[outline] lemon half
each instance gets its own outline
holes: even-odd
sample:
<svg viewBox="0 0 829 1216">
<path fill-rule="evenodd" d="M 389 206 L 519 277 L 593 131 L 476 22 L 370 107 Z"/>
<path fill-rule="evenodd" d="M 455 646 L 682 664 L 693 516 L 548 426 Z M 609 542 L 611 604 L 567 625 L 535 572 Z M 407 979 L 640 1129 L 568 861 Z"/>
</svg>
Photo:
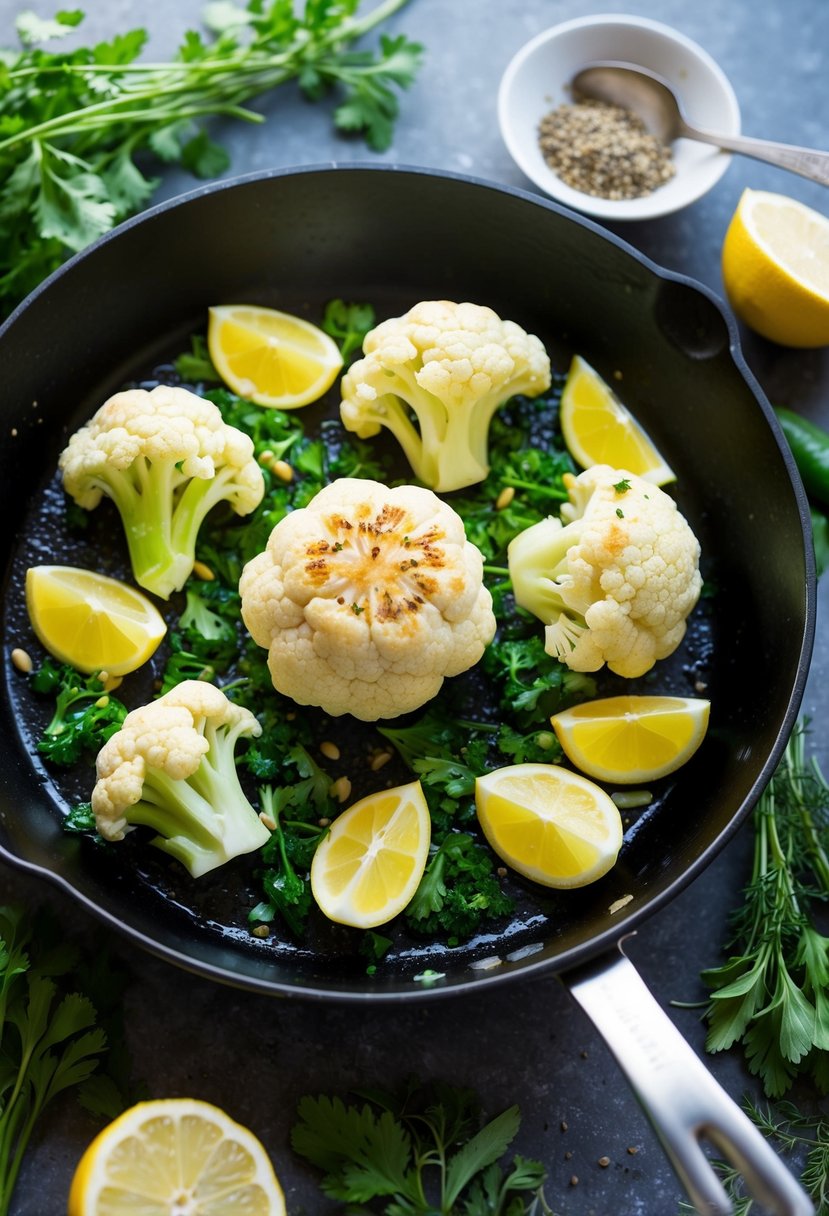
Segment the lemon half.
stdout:
<svg viewBox="0 0 829 1216">
<path fill-rule="evenodd" d="M 260 1140 L 217 1107 L 197 1099 L 158 1099 L 135 1105 L 109 1124 L 88 1147 L 76 1170 L 69 1193 L 68 1216 L 173 1216 L 184 1212 L 192 1216 L 286 1216 L 283 1192 Z"/>
<path fill-rule="evenodd" d="M 649 436 L 604 380 L 581 356 L 575 355 L 572 360 L 561 399 L 559 416 L 562 433 L 567 447 L 577 464 L 584 468 L 603 463 L 635 474 L 659 486 L 675 480 L 675 475 Z"/>
<path fill-rule="evenodd" d="M 702 699 L 651 695 L 623 695 L 587 702 L 553 715 L 551 723 L 567 758 L 581 771 L 594 779 L 621 784 L 635 784 L 655 780 L 674 771 L 689 760 L 703 742 L 709 721 L 710 701 Z"/>
<path fill-rule="evenodd" d="M 615 803 L 602 789 L 584 777 L 560 766 L 540 763 L 527 763 L 501 768 L 476 779 L 475 797 L 479 822 L 493 850 L 509 866 L 527 878 L 549 887 L 568 888 L 584 886 L 603 876 L 615 864 L 623 839 L 621 817 Z"/>
<path fill-rule="evenodd" d="M 146 596 L 128 584 L 83 568 L 53 565 L 29 567 L 26 577 L 26 603 L 33 630 L 44 647 L 57 659 L 84 673 L 105 671 L 114 676 L 123 675 L 138 668 L 152 656 L 166 632 L 166 625 L 160 613 Z"/>
<path fill-rule="evenodd" d="M 764 191 L 744 190 L 728 228 L 722 247 L 722 271 L 725 290 L 734 312 L 749 327 L 770 340 L 791 347 L 817 347 L 829 344 L 829 219 L 794 199 Z"/>
<path fill-rule="evenodd" d="M 316 850 L 311 867 L 311 889 L 317 904 L 329 919 L 338 923 L 366 929 L 386 923 L 403 910 L 415 894 L 426 865 L 431 835 L 431 822 L 427 804 L 419 781 L 374 793 L 360 800 L 339 816 Z"/>
<path fill-rule="evenodd" d="M 226 305 L 209 308 L 208 347 L 214 366 L 227 385 L 238 395 L 260 405 L 283 409 L 297 408 L 318 400 L 330 388 L 343 365 L 341 353 L 333 339 L 317 326 L 305 319 L 264 307 L 249 305 Z"/>
</svg>

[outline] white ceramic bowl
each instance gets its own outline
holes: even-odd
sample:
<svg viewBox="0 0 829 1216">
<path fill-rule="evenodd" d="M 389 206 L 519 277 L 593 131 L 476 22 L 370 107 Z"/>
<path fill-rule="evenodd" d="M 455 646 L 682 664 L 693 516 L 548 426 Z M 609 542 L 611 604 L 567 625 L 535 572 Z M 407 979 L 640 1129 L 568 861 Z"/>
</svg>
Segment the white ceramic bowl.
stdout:
<svg viewBox="0 0 829 1216">
<path fill-rule="evenodd" d="M 592 62 L 612 60 L 646 68 L 662 77 L 676 92 L 689 123 L 723 134 L 739 134 L 740 116 L 737 99 L 727 77 L 706 51 L 672 27 L 633 15 L 599 14 L 564 22 L 537 35 L 513 57 L 502 78 L 498 100 L 499 123 L 507 147 L 519 167 L 540 189 L 560 202 L 589 215 L 610 220 L 641 220 L 673 212 L 696 200 L 714 186 L 729 165 L 731 156 L 714 147 L 686 139 L 675 141 L 672 151 L 677 173 L 649 196 L 628 200 L 611 200 L 580 192 L 565 184 L 545 162 L 538 143 L 538 127 L 543 116 L 563 102 L 573 102 L 568 87 L 575 73 Z"/>
</svg>

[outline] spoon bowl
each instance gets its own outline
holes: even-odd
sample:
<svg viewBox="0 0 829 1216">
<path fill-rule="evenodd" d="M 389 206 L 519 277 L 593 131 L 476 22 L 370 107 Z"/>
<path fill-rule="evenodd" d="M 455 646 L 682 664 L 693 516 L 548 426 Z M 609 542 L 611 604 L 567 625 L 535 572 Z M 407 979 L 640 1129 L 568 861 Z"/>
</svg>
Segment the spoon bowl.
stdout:
<svg viewBox="0 0 829 1216">
<path fill-rule="evenodd" d="M 770 141 L 704 130 L 690 123 L 683 112 L 679 98 L 669 85 L 656 74 L 632 64 L 613 62 L 591 64 L 576 73 L 569 86 L 574 101 L 595 100 L 616 105 L 632 112 L 642 119 L 649 131 L 666 145 L 682 138 L 694 140 L 717 147 L 725 151 L 740 153 L 791 171 L 824 185 L 829 185 L 829 153 Z"/>
<path fill-rule="evenodd" d="M 688 118 L 703 127 L 736 135 L 740 130 L 740 113 L 734 90 L 721 68 L 704 49 L 679 31 L 657 21 L 635 15 L 597 14 L 565 21 L 538 34 L 516 52 L 503 74 L 498 99 L 498 112 L 502 136 L 519 169 L 535 186 L 561 203 L 596 218 L 611 221 L 648 220 L 675 212 L 702 197 L 718 182 L 730 164 L 730 154 L 690 139 L 679 139 L 672 147 L 675 175 L 648 196 L 625 199 L 609 199 L 580 191 L 565 183 L 547 163 L 539 145 L 538 130 L 542 118 L 559 105 L 572 102 L 571 81 L 584 66 L 613 61 L 639 66 L 667 83 L 681 98 Z"/>
</svg>

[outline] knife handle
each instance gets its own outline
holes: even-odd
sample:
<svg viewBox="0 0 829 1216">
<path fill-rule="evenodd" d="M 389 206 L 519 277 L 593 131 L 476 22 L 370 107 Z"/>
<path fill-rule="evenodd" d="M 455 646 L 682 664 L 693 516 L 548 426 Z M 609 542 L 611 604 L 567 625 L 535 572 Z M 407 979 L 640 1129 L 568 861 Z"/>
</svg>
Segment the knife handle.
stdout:
<svg viewBox="0 0 829 1216">
<path fill-rule="evenodd" d="M 701 1216 L 732 1216 L 734 1208 L 701 1145 L 705 1140 L 743 1176 L 750 1194 L 774 1216 L 814 1216 L 814 1205 L 766 1139 L 734 1101 L 726 1094 L 656 1000 L 618 943 L 618 950 L 560 978 L 595 1026 L 628 1079 L 690 1199 Z"/>
</svg>

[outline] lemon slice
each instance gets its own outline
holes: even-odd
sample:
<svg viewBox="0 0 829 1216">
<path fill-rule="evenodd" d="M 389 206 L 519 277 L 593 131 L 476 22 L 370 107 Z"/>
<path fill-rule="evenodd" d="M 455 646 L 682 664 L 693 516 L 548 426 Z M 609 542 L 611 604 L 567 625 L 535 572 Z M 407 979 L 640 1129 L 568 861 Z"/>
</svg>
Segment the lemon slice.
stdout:
<svg viewBox="0 0 829 1216">
<path fill-rule="evenodd" d="M 166 632 L 166 625 L 160 613 L 146 596 L 129 585 L 87 569 L 66 566 L 42 565 L 29 568 L 26 577 L 26 603 L 33 630 L 44 647 L 56 658 L 85 673 L 106 671 L 114 677 L 136 670 L 152 656 Z"/>
<path fill-rule="evenodd" d="M 616 861 L 623 839 L 621 817 L 612 799 L 599 787 L 584 777 L 560 766 L 540 763 L 525 763 L 499 769 L 477 778 L 475 795 L 478 819 L 493 850 L 508 865 L 524 876 L 546 886 L 558 888 L 580 887 L 596 880 L 606 873 Z"/>
<path fill-rule="evenodd" d="M 268 308 L 244 305 L 228 305 L 209 308 L 208 347 L 214 366 L 227 385 L 238 395 L 261 405 L 283 409 L 297 408 L 318 400 L 330 388 L 343 365 L 340 350 L 330 336 L 307 320 Z"/>
<path fill-rule="evenodd" d="M 317 848 L 311 866 L 311 889 L 318 906 L 331 921 L 360 928 L 372 928 L 387 922 L 403 910 L 414 896 L 425 868 L 430 844 L 431 824 L 428 808 L 419 781 L 372 794 L 354 804 L 334 821 L 330 831 Z"/>
<path fill-rule="evenodd" d="M 575 355 L 572 360 L 561 399 L 559 417 L 564 440 L 576 463 L 585 469 L 600 463 L 631 472 L 659 486 L 675 480 L 675 475 L 647 434 L 596 371 L 581 356 Z"/>
<path fill-rule="evenodd" d="M 762 191 L 744 190 L 727 230 L 722 247 L 722 271 L 725 290 L 733 310 L 746 325 L 772 341 L 791 347 L 815 347 L 829 344 L 829 219 L 799 202 L 782 195 Z"/>
<path fill-rule="evenodd" d="M 574 765 L 589 776 L 601 781 L 629 784 L 655 780 L 674 771 L 686 762 L 699 747 L 706 733 L 711 702 L 703 699 L 648 695 L 623 695 L 588 702 L 560 712 L 550 721 L 565 753 Z"/>
<path fill-rule="evenodd" d="M 68 1216 L 226 1216 L 286 1216 L 284 1195 L 260 1140 L 218 1108 L 202 1101 L 184 1098 L 149 1101 L 135 1105 L 109 1124 L 87 1148 L 73 1176 L 68 1203 Z"/>
</svg>

